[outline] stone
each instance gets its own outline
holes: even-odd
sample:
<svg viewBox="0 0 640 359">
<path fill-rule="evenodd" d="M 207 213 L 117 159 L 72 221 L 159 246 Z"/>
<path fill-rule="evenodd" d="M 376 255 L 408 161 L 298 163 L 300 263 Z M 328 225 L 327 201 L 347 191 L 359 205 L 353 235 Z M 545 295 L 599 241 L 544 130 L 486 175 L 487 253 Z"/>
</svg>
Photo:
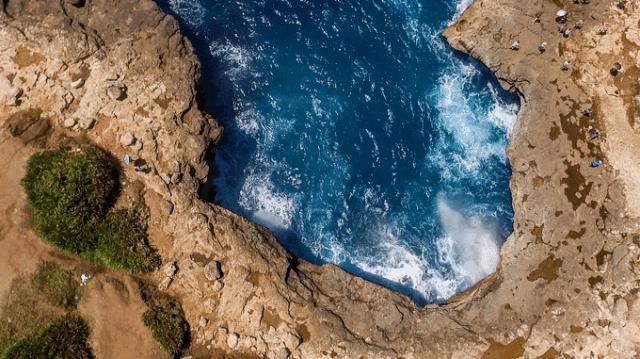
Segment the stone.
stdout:
<svg viewBox="0 0 640 359">
<path fill-rule="evenodd" d="M 227 339 L 227 344 L 229 347 L 229 348 L 233 349 L 237 347 L 239 341 L 239 337 L 238 334 L 234 333 L 230 333 Z"/>
<path fill-rule="evenodd" d="M 628 311 L 628 306 L 627 301 L 623 298 L 619 298 L 615 301 L 614 306 L 614 308 L 613 313 L 615 317 L 620 318 L 624 318 L 626 315 Z"/>
<path fill-rule="evenodd" d="M 80 120 L 78 124 L 79 124 L 80 129 L 86 130 L 90 129 L 94 126 L 95 122 L 95 119 L 93 118 L 84 118 Z"/>
<path fill-rule="evenodd" d="M 78 78 L 78 79 L 70 83 L 71 87 L 75 89 L 79 89 L 80 88 L 84 85 L 85 81 L 84 79 L 80 78 Z"/>
<path fill-rule="evenodd" d="M 199 324 L 200 327 L 204 327 L 207 326 L 208 322 L 208 319 L 204 317 L 201 317 L 198 324 Z"/>
<path fill-rule="evenodd" d="M 288 349 L 284 347 L 277 348 L 274 354 L 274 359 L 288 359 L 290 355 L 290 353 Z"/>
<path fill-rule="evenodd" d="M 224 287 L 224 283 L 223 283 L 220 281 L 215 281 L 212 289 L 217 292 L 221 291 Z"/>
<path fill-rule="evenodd" d="M 167 200 L 164 200 L 161 205 L 162 211 L 166 216 L 168 216 L 172 214 L 174 210 L 174 204 L 171 202 Z"/>
<path fill-rule="evenodd" d="M 66 118 L 63 123 L 63 126 L 66 128 L 73 128 L 76 124 L 77 123 L 76 119 L 72 118 Z"/>
<path fill-rule="evenodd" d="M 171 284 L 173 280 L 171 277 L 165 277 L 158 286 L 160 290 L 164 290 L 168 289 Z"/>
<path fill-rule="evenodd" d="M 124 100 L 126 97 L 126 90 L 124 87 L 120 86 L 113 85 L 108 87 L 107 92 L 108 96 L 113 100 L 120 101 Z"/>
<path fill-rule="evenodd" d="M 130 132 L 126 132 L 120 136 L 120 143 L 123 147 L 127 147 L 132 145 L 136 140 L 135 136 L 131 133 Z"/>
<path fill-rule="evenodd" d="M 210 261 L 204 268 L 204 274 L 207 279 L 211 281 L 216 281 L 222 278 L 223 277 L 223 273 L 221 269 L 221 265 L 220 262 L 216 261 Z"/>
<path fill-rule="evenodd" d="M 175 261 L 172 261 L 164 266 L 163 271 L 164 275 L 168 277 L 173 277 L 176 273 L 178 269 Z"/>
<path fill-rule="evenodd" d="M 19 100 L 23 93 L 22 89 L 18 87 L 14 87 L 9 90 L 8 95 L 8 105 L 13 107 L 18 106 L 20 101 Z"/>
<path fill-rule="evenodd" d="M 613 265 L 613 266 L 617 266 L 628 253 L 629 251 L 627 246 L 625 245 L 620 245 L 614 249 L 612 254 L 611 261 Z"/>
<path fill-rule="evenodd" d="M 213 331 L 209 330 L 206 330 L 204 334 L 204 339 L 207 341 L 211 341 L 214 337 Z"/>
<path fill-rule="evenodd" d="M 134 149 L 136 153 L 140 153 L 140 151 L 141 151 L 143 147 L 143 143 L 140 141 L 136 141 L 135 146 L 134 144 Z"/>
<path fill-rule="evenodd" d="M 218 330 L 218 335 L 221 336 L 226 336 L 228 333 L 228 329 L 225 327 L 219 327 Z"/>
</svg>

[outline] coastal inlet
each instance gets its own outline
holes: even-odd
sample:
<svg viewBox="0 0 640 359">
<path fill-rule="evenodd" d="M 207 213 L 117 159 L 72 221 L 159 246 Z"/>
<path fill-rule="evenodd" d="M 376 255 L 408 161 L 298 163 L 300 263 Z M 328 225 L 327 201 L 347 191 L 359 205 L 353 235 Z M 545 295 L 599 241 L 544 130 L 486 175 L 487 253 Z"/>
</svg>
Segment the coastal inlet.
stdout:
<svg viewBox="0 0 640 359">
<path fill-rule="evenodd" d="M 505 151 L 518 108 L 517 97 L 504 93 L 484 67 L 448 48 L 440 32 L 469 4 L 446 0 L 345 1 L 250 1 L 160 0 L 160 5 L 178 18 L 204 64 L 202 88 L 206 109 L 225 125 L 225 135 L 217 150 L 213 182 L 216 202 L 272 229 L 281 242 L 294 254 L 316 263 L 333 262 L 353 273 L 409 295 L 418 304 L 441 301 L 469 287 L 496 269 L 500 246 L 513 229 L 511 199 L 508 184 L 511 172 Z"/>
</svg>

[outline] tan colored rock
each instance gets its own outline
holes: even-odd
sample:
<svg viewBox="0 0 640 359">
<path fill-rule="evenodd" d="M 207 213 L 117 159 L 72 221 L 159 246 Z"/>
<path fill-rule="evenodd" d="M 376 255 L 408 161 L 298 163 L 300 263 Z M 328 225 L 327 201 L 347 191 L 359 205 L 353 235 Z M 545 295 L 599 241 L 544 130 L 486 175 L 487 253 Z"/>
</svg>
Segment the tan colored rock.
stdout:
<svg viewBox="0 0 640 359">
<path fill-rule="evenodd" d="M 123 132 L 140 134 L 145 140 L 139 153 L 159 175 L 144 176 L 132 170 L 124 170 L 124 189 L 136 189 L 148 209 L 150 242 L 166 258 L 199 258 L 204 264 L 215 258 L 224 264 L 224 290 L 212 290 L 220 278 L 198 266 L 182 265 L 175 283 L 161 272 L 152 276 L 179 299 L 191 324 L 206 316 L 212 328 L 220 328 L 214 344 L 232 353 L 245 353 L 244 337 L 255 337 L 255 354 L 262 357 L 322 358 L 328 352 L 340 357 L 397 358 L 533 358 L 559 356 L 574 357 L 628 358 L 636 356 L 640 341 L 640 315 L 636 307 L 638 275 L 637 220 L 640 216 L 640 141 L 637 131 L 637 73 L 640 50 L 640 7 L 631 2 L 622 10 L 608 2 L 562 3 L 569 14 L 566 25 L 584 18 L 583 28 L 564 38 L 554 18 L 559 5 L 550 1 L 478 0 L 444 32 L 451 45 L 482 61 L 495 75 L 503 87 L 517 93 L 522 101 L 518 120 L 512 133 L 507 155 L 514 167 L 511 183 L 514 211 L 514 233 L 503 245 L 498 272 L 447 303 L 420 308 L 405 297 L 347 273 L 332 264 L 319 267 L 291 257 L 268 230 L 198 197 L 198 188 L 210 172 L 206 154 L 223 133 L 214 119 L 199 112 L 195 96 L 200 67 L 188 41 L 179 34 L 178 25 L 150 0 L 124 1 L 93 0 L 82 7 L 61 7 L 59 1 L 6 1 L 7 16 L 0 16 L 0 67 L 3 74 L 20 72 L 26 93 L 15 108 L 0 100 L 0 128 L 5 128 L 10 116 L 25 108 L 43 108 L 55 131 L 64 126 L 63 118 L 97 118 L 97 128 L 82 135 L 121 158 L 135 140 L 120 142 Z M 87 83 L 69 94 L 68 74 L 81 66 L 92 71 Z M 13 60 L 18 42 L 41 57 L 21 68 Z M 127 101 L 113 101 L 120 96 L 104 95 L 108 87 L 126 79 Z M 168 197 L 179 210 L 166 217 L 161 199 Z M 625 65 L 616 77 L 609 73 L 613 62 Z M 600 169 L 588 166 L 594 157 L 604 161 Z M 594 128 L 601 135 L 594 141 L 588 134 Z M 514 39 L 518 41 L 520 51 L 510 49 Z M 563 61 L 572 61 L 567 71 L 562 71 Z M 537 50 L 540 43 L 547 42 L 544 53 Z M 580 114 L 591 107 L 591 116 Z M 237 336 L 235 343 L 226 327 Z"/>
</svg>

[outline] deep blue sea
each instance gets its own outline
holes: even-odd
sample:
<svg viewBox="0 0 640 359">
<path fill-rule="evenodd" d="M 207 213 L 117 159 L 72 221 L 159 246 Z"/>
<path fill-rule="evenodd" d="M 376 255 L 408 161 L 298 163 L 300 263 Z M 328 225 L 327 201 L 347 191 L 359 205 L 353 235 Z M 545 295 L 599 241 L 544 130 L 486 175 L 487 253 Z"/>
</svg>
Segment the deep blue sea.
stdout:
<svg viewBox="0 0 640 359">
<path fill-rule="evenodd" d="M 215 158 L 215 201 L 272 229 L 281 242 L 293 253 L 315 263 L 334 262 L 349 271 L 409 295 L 416 303 L 438 302 L 470 286 L 496 269 L 500 246 L 512 230 L 512 205 L 508 183 L 511 173 L 505 150 L 518 107 L 516 98 L 501 91 L 488 72 L 469 57 L 454 53 L 441 36 L 442 30 L 469 4 L 448 0 L 159 0 L 160 5 L 176 16 L 193 43 L 203 64 L 202 100 L 206 108 L 226 127 Z"/>
</svg>

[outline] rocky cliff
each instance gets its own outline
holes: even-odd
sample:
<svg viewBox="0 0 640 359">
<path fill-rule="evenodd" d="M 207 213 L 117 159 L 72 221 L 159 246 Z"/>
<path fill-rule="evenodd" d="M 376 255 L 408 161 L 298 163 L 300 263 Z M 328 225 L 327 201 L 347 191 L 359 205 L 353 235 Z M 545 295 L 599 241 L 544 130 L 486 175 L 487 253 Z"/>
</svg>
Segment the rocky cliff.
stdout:
<svg viewBox="0 0 640 359">
<path fill-rule="evenodd" d="M 315 266 L 288 255 L 269 231 L 198 197 L 198 188 L 207 177 L 212 150 L 223 132 L 215 120 L 199 111 L 196 96 L 200 67 L 188 40 L 182 36 L 174 19 L 162 13 L 151 0 L 40 0 L 5 0 L 0 22 L 0 119 L 2 128 L 0 165 L 7 170 L 0 177 L 4 204 L 0 247 L 7 257 L 0 268 L 9 278 L 29 269 L 19 265 L 41 257 L 61 257 L 42 244 L 26 229 L 27 210 L 18 184 L 28 153 L 53 144 L 57 135 L 96 143 L 122 159 L 125 154 L 146 161 L 147 170 L 125 166 L 123 185 L 124 201 L 146 207 L 151 242 L 163 258 L 163 267 L 147 278 L 181 301 L 193 331 L 192 357 L 343 358 L 531 358 L 634 357 L 640 342 L 639 272 L 640 158 L 636 154 L 640 144 L 640 86 L 638 81 L 640 3 L 622 1 L 478 0 L 444 33 L 453 46 L 487 64 L 504 87 L 521 95 L 522 106 L 508 152 L 513 168 L 512 187 L 516 229 L 502 249 L 499 271 L 445 305 L 420 308 L 401 295 L 351 275 L 334 266 Z M 156 356 L 125 347 L 116 354 L 95 353 L 103 357 Z M 560 7 L 569 13 L 557 18 Z"/>
</svg>

